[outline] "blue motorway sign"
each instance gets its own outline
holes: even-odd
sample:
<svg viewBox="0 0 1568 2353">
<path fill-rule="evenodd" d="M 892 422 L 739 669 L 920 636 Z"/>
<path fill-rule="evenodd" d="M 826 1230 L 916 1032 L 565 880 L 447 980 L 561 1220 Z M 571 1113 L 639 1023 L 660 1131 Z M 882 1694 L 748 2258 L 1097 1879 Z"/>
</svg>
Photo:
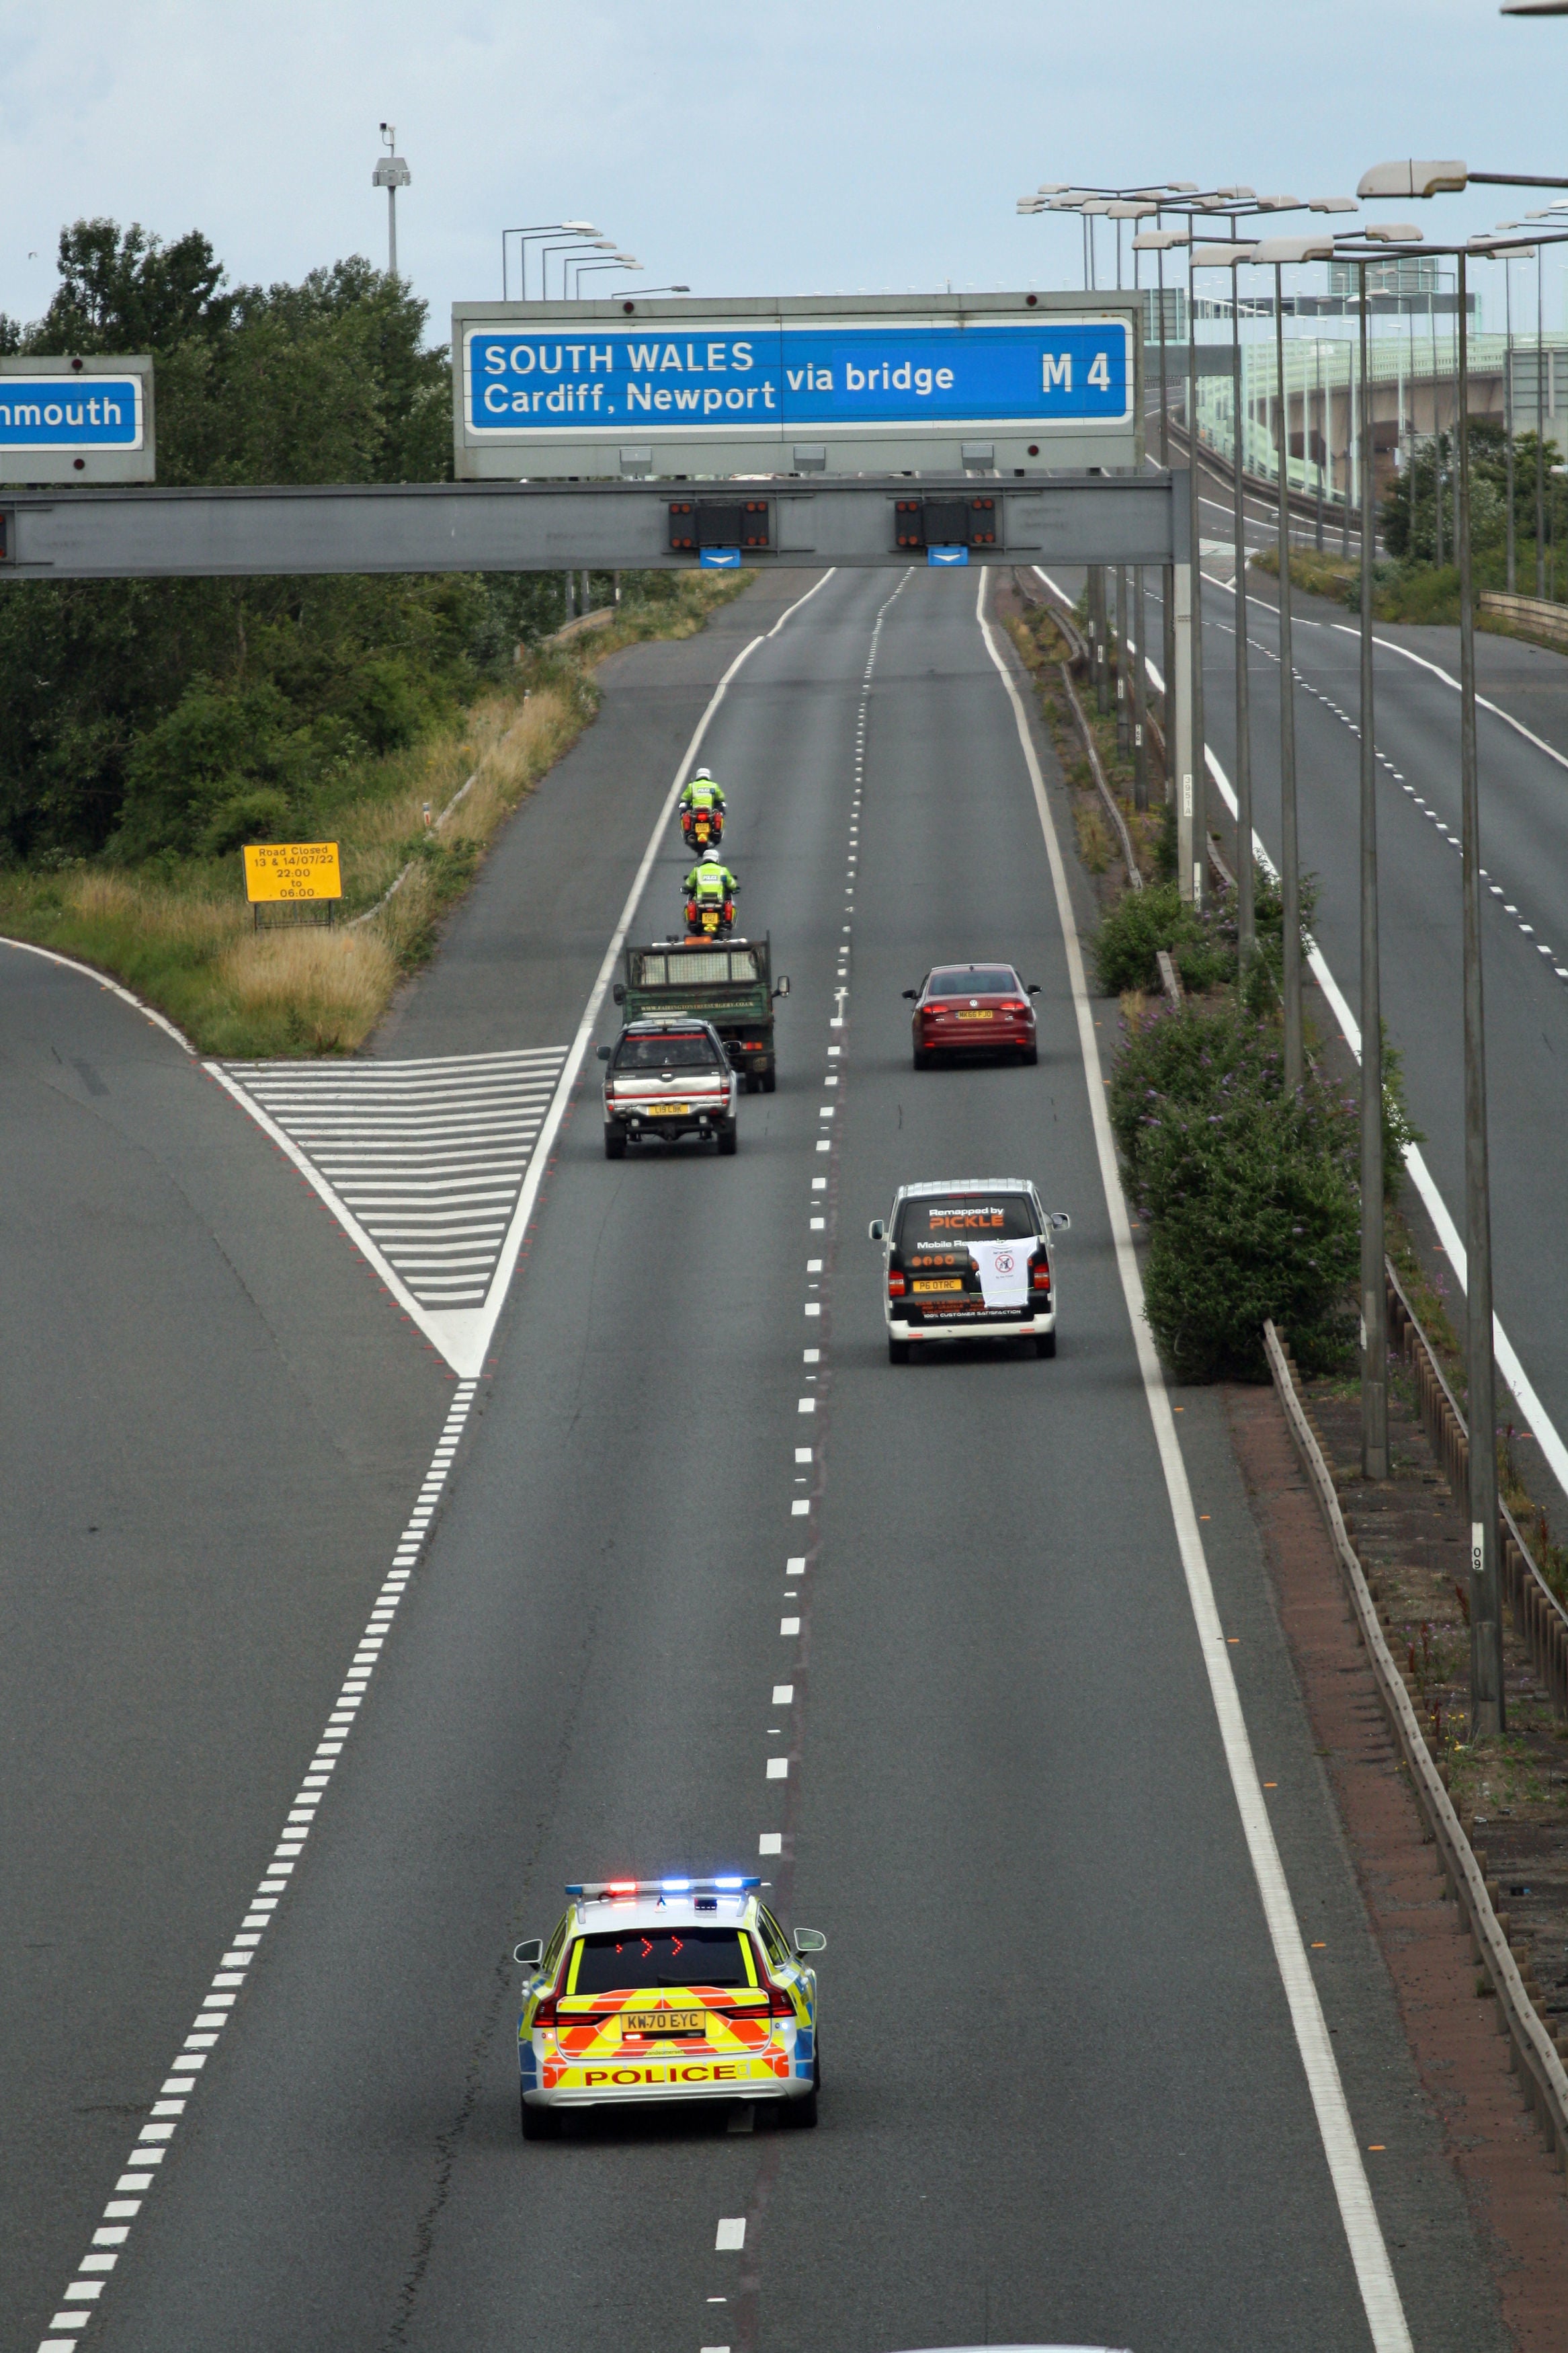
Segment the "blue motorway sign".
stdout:
<svg viewBox="0 0 1568 2353">
<path fill-rule="evenodd" d="M 0 451 L 92 452 L 141 450 L 146 438 L 142 376 L 21 375 L 8 373 L 0 377 Z"/>
<path fill-rule="evenodd" d="M 864 322 L 711 330 L 674 325 L 473 329 L 466 336 L 466 427 L 472 438 L 543 433 L 617 435 L 668 427 L 767 438 L 816 427 L 1027 429 L 1073 422 L 1122 425 L 1133 417 L 1134 364 L 1130 321 L 1043 313 L 1037 321 L 974 319 L 953 324 Z"/>
<path fill-rule="evenodd" d="M 969 549 L 965 544 L 939 545 L 928 547 L 928 567 L 967 567 L 969 564 Z"/>
<path fill-rule="evenodd" d="M 705 547 L 700 551 L 699 561 L 700 568 L 722 569 L 739 569 L 741 565 L 741 550 L 737 547 Z"/>
</svg>

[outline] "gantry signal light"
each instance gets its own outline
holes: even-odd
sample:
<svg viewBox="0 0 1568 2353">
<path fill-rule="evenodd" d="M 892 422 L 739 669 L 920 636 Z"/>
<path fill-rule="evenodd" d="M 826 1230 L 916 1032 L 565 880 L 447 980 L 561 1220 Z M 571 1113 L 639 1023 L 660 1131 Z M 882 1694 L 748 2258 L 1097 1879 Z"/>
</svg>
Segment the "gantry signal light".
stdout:
<svg viewBox="0 0 1568 2353">
<path fill-rule="evenodd" d="M 994 496 L 900 499 L 895 501 L 895 545 L 901 550 L 943 546 L 994 547 L 998 545 L 996 503 Z"/>
<path fill-rule="evenodd" d="M 744 552 L 766 552 L 771 544 L 769 501 L 765 498 L 733 501 L 682 501 L 669 502 L 669 547 L 672 553 L 694 553 L 711 548 L 737 548 Z"/>
</svg>

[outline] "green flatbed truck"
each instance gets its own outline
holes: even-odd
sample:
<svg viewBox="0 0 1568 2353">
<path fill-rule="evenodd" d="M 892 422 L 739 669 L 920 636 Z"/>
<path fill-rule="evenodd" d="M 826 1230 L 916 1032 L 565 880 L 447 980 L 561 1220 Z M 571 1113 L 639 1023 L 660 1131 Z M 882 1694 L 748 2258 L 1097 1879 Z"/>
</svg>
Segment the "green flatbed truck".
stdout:
<svg viewBox="0 0 1568 2353">
<path fill-rule="evenodd" d="M 759 940 L 671 941 L 626 947 L 625 980 L 615 985 L 613 996 L 626 1021 L 689 1013 L 710 1022 L 720 1034 L 733 1066 L 744 1075 L 749 1092 L 775 1091 L 774 1002 L 790 992 L 787 974 L 773 980 L 769 935 Z"/>
</svg>

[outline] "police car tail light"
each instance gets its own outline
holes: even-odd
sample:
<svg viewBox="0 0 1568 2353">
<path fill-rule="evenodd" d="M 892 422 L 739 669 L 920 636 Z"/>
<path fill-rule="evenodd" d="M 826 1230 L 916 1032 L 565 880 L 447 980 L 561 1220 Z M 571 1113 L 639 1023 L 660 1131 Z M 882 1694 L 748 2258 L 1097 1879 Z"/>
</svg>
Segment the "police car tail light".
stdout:
<svg viewBox="0 0 1568 2353">
<path fill-rule="evenodd" d="M 553 2028 L 557 2022 L 557 1997 L 552 1991 L 540 2001 L 535 2010 L 532 2023 L 534 2028 Z"/>
<path fill-rule="evenodd" d="M 1031 1289 L 1048 1293 L 1051 1288 L 1051 1277 L 1047 1258 L 1042 1251 L 1032 1257 L 1029 1265 L 1029 1284 Z"/>
</svg>

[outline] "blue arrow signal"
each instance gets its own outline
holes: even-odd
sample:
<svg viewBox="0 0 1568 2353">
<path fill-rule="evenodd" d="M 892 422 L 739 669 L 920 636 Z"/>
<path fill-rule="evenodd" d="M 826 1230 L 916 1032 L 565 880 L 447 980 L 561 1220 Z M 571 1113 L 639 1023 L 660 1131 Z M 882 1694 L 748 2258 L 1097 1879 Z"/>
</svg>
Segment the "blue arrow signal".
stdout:
<svg viewBox="0 0 1568 2353">
<path fill-rule="evenodd" d="M 739 548 L 711 547 L 700 551 L 700 568 L 724 569 L 741 568 L 741 552 Z"/>
<path fill-rule="evenodd" d="M 969 548 L 963 545 L 928 546 L 928 566 L 967 566 L 969 563 Z"/>
</svg>

